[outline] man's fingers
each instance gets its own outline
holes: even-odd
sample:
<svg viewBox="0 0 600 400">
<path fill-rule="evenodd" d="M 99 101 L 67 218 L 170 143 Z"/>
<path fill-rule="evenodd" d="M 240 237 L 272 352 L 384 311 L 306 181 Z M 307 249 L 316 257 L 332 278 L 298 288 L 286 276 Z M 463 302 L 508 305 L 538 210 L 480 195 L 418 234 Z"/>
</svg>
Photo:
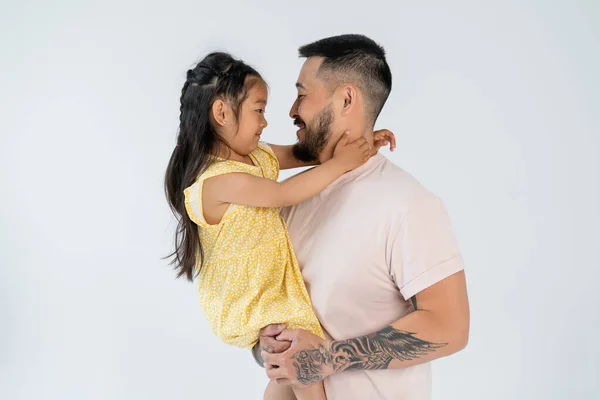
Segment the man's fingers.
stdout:
<svg viewBox="0 0 600 400">
<path fill-rule="evenodd" d="M 272 351 L 269 351 L 269 353 L 282 353 L 289 349 L 291 345 L 291 342 L 285 341 L 276 341 L 272 346 Z"/>
<path fill-rule="evenodd" d="M 281 355 L 279 354 L 275 354 L 269 353 L 263 350 L 261 353 L 261 356 L 265 364 L 269 364 L 275 366 L 279 366 L 283 363 L 283 359 Z"/>
<path fill-rule="evenodd" d="M 282 353 L 288 350 L 291 346 L 291 342 L 287 341 L 279 341 L 281 342 L 277 342 L 277 344 L 275 348 L 276 351 L 274 352 L 278 353 Z"/>
<path fill-rule="evenodd" d="M 266 371 L 268 378 L 273 380 L 280 379 L 287 379 L 287 377 L 284 372 L 282 368 L 273 368 L 266 370 Z"/>
<path fill-rule="evenodd" d="M 271 344 L 267 343 L 263 345 L 262 346 L 262 350 L 263 350 L 269 353 L 274 353 L 275 351 L 276 353 L 274 344 Z"/>
<path fill-rule="evenodd" d="M 267 376 L 271 379 L 274 380 L 278 380 L 278 381 L 278 383 L 283 383 L 279 381 L 279 380 L 283 380 L 287 381 L 286 384 L 290 384 L 290 378 L 294 378 L 293 374 L 291 377 L 290 372 L 284 367 L 273 367 L 275 368 L 266 369 Z"/>
<path fill-rule="evenodd" d="M 267 377 L 270 379 L 276 379 L 281 376 L 278 373 L 278 368 L 269 368 L 271 369 L 266 369 Z"/>
<path fill-rule="evenodd" d="M 260 344 L 261 350 L 265 350 L 269 353 L 281 353 L 289 349 L 291 345 L 291 341 L 280 341 L 272 337 L 268 336 L 260 337 Z"/>
<path fill-rule="evenodd" d="M 262 336 L 267 336 L 274 337 L 278 335 L 285 329 L 286 329 L 286 325 L 284 324 L 281 324 L 277 325 L 269 325 L 260 330 L 259 335 Z"/>
<path fill-rule="evenodd" d="M 280 334 L 275 338 L 279 341 L 293 341 L 297 333 L 297 329 L 289 330 L 291 329 L 286 329 Z"/>
</svg>

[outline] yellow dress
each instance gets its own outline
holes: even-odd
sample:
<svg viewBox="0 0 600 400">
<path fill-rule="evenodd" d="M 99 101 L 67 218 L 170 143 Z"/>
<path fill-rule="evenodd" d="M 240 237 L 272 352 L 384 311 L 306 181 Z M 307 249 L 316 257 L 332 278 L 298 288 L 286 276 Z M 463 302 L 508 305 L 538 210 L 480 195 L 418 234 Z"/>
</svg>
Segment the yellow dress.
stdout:
<svg viewBox="0 0 600 400">
<path fill-rule="evenodd" d="M 257 149 L 249 155 L 255 166 L 235 161 L 218 159 L 189 187 L 184 191 L 187 214 L 198 226 L 204 254 L 204 262 L 198 276 L 198 288 L 200 303 L 212 330 L 225 343 L 244 348 L 252 348 L 258 340 L 259 330 L 270 324 L 284 323 L 291 329 L 301 328 L 325 338 L 320 325 L 314 313 L 284 221 L 276 208 L 263 208 L 231 204 L 219 224 L 210 225 L 205 221 L 202 206 L 202 188 L 204 180 L 223 174 L 240 172 L 274 180 L 278 180 L 279 170 L 278 160 L 268 145 L 260 143 Z"/>
</svg>

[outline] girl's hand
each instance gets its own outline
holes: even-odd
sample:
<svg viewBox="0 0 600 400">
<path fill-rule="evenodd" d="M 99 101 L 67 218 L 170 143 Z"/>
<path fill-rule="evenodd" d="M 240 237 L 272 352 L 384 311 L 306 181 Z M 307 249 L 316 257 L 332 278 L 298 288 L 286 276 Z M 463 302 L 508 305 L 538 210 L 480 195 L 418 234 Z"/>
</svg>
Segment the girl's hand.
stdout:
<svg viewBox="0 0 600 400">
<path fill-rule="evenodd" d="M 390 131 L 386 129 L 381 129 L 383 130 L 378 130 L 373 133 L 373 154 L 376 154 L 380 148 L 390 144 L 390 151 L 394 151 L 396 147 L 396 142 L 395 135 Z"/>
<path fill-rule="evenodd" d="M 339 162 L 344 167 L 345 171 L 349 171 L 358 167 L 365 163 L 372 155 L 371 147 L 365 138 L 362 137 L 352 142 L 349 142 L 348 131 L 346 131 L 336 145 L 334 152 L 333 161 Z"/>
</svg>

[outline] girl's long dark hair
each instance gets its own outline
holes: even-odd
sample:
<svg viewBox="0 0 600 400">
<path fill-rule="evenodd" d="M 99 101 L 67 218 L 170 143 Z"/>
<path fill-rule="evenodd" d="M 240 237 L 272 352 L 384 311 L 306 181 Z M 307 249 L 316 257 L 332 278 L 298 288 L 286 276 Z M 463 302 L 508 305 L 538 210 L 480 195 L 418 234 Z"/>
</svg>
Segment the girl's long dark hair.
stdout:
<svg viewBox="0 0 600 400">
<path fill-rule="evenodd" d="M 211 119 L 211 112 L 214 101 L 220 98 L 229 103 L 237 118 L 241 104 L 247 97 L 249 87 L 263 79 L 256 70 L 226 53 L 216 52 L 208 55 L 193 68 L 187 71 L 187 77 L 182 89 L 180 100 L 180 119 L 177 143 L 169 161 L 165 176 L 165 193 L 170 206 L 178 221 L 175 237 L 175 250 L 167 257 L 174 257 L 171 262 L 177 271 L 177 277 L 185 276 L 191 282 L 202 265 L 204 255 L 200 241 L 199 228 L 190 218 L 185 210 L 184 192 L 210 164 L 213 160 L 212 155 L 217 154 L 220 144 L 230 147 L 217 133 Z M 196 266 L 199 255 L 200 265 Z"/>
</svg>

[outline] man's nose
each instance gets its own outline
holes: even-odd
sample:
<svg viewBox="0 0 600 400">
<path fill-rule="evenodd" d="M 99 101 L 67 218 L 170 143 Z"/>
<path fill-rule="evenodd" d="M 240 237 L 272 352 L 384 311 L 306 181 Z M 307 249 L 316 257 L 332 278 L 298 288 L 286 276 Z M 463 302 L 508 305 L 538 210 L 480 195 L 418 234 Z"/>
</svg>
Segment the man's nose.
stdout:
<svg viewBox="0 0 600 400">
<path fill-rule="evenodd" d="M 296 100 L 293 104 L 290 110 L 289 115 L 292 119 L 296 119 L 297 116 L 298 118 L 297 110 L 297 106 L 298 100 Z"/>
</svg>

